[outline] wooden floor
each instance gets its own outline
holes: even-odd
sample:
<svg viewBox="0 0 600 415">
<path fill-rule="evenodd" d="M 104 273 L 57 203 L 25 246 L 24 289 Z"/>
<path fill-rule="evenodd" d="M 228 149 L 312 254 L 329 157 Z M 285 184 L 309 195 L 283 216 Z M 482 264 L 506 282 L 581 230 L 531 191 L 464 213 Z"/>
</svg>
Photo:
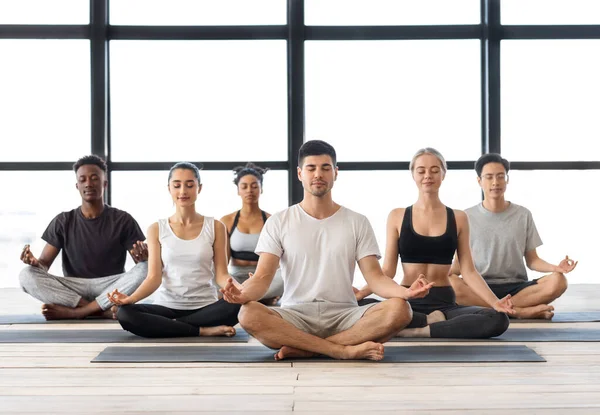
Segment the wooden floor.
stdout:
<svg viewBox="0 0 600 415">
<path fill-rule="evenodd" d="M 225 413 L 257 414 L 267 412 L 289 414 L 293 412 L 332 413 L 365 413 L 372 412 L 438 414 L 600 414 L 600 343 L 525 343 L 545 358 L 547 363 L 395 364 L 333 362 L 329 363 L 205 364 L 91 364 L 90 360 L 109 344 L 41 344 L 0 344 L 0 413 L 81 414 L 110 413 L 142 414 Z M 573 285 L 564 297 L 555 304 L 558 311 L 600 310 L 600 285 Z M 0 293 L 1 314 L 20 314 L 38 311 L 39 303 L 15 289 L 2 289 Z M 111 325 L 0 325 L 0 330 L 29 329 L 46 329 L 115 328 Z M 565 324 L 552 327 L 569 327 L 580 326 L 600 328 L 600 323 Z M 385 347 L 404 347 L 396 342 Z M 212 345 L 216 347 L 238 347 L 232 346 Z"/>
</svg>

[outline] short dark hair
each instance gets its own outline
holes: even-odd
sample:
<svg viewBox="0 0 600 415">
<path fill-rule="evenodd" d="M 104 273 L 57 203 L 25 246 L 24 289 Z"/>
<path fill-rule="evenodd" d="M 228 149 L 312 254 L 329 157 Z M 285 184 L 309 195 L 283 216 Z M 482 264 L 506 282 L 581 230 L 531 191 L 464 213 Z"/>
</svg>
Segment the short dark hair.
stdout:
<svg viewBox="0 0 600 415">
<path fill-rule="evenodd" d="M 174 165 L 173 165 L 169 171 L 168 180 L 169 184 L 174 170 L 181 169 L 185 170 L 189 170 L 193 172 L 198 182 L 198 184 L 201 184 L 200 172 L 198 171 L 200 170 L 195 164 L 188 162 L 179 162 Z"/>
<path fill-rule="evenodd" d="M 76 174 L 78 169 L 84 165 L 95 165 L 99 167 L 106 175 L 107 171 L 107 165 L 105 161 L 100 157 L 96 155 L 89 155 L 82 157 L 76 161 L 73 165 L 73 169 Z"/>
<path fill-rule="evenodd" d="M 491 163 L 498 163 L 502 164 L 507 174 L 510 169 L 510 165 L 509 161 L 503 158 L 500 154 L 496 153 L 488 153 L 481 156 L 475 163 L 475 169 L 478 176 L 480 177 L 483 169 L 486 164 Z"/>
<path fill-rule="evenodd" d="M 298 157 L 298 166 L 302 166 L 304 159 L 308 156 L 329 155 L 331 158 L 334 166 L 336 166 L 337 161 L 336 152 L 333 146 L 326 142 L 321 140 L 311 140 L 304 143 L 299 150 Z"/>
<path fill-rule="evenodd" d="M 263 168 L 249 161 L 245 166 L 239 166 L 234 168 L 233 171 L 235 176 L 233 182 L 237 186 L 241 178 L 247 175 L 251 175 L 255 176 L 258 180 L 261 186 L 263 185 L 263 177 L 265 173 L 270 169 L 266 168 Z"/>
</svg>

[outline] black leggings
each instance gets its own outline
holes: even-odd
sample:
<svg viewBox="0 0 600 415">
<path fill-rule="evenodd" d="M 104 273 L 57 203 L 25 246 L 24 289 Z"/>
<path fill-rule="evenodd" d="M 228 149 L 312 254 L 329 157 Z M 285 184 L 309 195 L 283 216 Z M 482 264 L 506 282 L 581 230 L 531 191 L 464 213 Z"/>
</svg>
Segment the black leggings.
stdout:
<svg viewBox="0 0 600 415">
<path fill-rule="evenodd" d="M 222 325 L 233 326 L 238 323 L 238 313 L 241 306 L 237 304 L 231 304 L 222 299 L 199 309 L 187 310 L 181 310 L 173 309 L 159 305 L 147 304 L 136 304 L 121 306 L 117 313 L 117 318 L 123 329 L 142 337 L 153 338 L 182 337 L 190 337 L 199 336 L 199 327 L 212 327 Z"/>
<path fill-rule="evenodd" d="M 491 308 L 471 306 L 461 306 L 456 304 L 454 291 L 451 286 L 432 287 L 425 298 L 408 300 L 413 310 L 413 319 L 407 328 L 427 327 L 427 315 L 434 311 L 439 310 L 446 316 L 446 321 L 437 322 L 430 325 L 430 338 L 463 338 L 484 339 L 499 336 L 506 331 L 509 325 L 509 319 L 505 313 L 498 312 Z"/>
</svg>

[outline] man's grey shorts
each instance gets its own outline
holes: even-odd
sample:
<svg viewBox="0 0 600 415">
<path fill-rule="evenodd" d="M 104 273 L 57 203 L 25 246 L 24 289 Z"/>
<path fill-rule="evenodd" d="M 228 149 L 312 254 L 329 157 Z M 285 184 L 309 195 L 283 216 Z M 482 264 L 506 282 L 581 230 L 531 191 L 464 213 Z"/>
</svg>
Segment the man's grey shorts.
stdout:
<svg viewBox="0 0 600 415">
<path fill-rule="evenodd" d="M 344 303 L 318 302 L 312 302 L 277 308 L 271 308 L 271 310 L 276 312 L 286 321 L 290 323 L 300 330 L 322 338 L 326 338 L 349 329 L 356 324 L 369 308 L 378 304 L 376 303 L 361 306 Z"/>
</svg>

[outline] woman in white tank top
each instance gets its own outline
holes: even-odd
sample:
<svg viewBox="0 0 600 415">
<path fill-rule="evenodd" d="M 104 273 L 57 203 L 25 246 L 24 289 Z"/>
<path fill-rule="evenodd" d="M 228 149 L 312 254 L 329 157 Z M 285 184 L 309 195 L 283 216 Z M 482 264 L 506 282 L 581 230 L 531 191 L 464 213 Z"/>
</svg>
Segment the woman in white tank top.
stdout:
<svg viewBox="0 0 600 415">
<path fill-rule="evenodd" d="M 229 273 L 237 282 L 242 283 L 249 278 L 249 274 L 255 272 L 259 256 L 254 252 L 263 226 L 270 214 L 261 210 L 259 206 L 259 201 L 263 187 L 263 176 L 268 169 L 260 167 L 252 163 L 248 163 L 234 169 L 235 177 L 233 181 L 242 200 L 242 208 L 221 218 L 227 229 L 228 241 Z M 284 288 L 282 277 L 278 268 L 268 291 L 260 301 L 267 305 L 273 305 L 282 297 Z"/>
<path fill-rule="evenodd" d="M 190 163 L 176 163 L 169 172 L 168 188 L 176 208 L 175 214 L 151 225 L 147 233 L 149 257 L 147 278 L 134 293 L 128 296 L 116 290 L 109 294 L 110 301 L 119 306 L 117 318 L 124 329 L 142 337 L 156 338 L 163 337 L 225 336 L 235 336 L 234 326 L 238 321 L 239 306 L 218 299 L 217 290 L 211 282 L 214 278 L 219 286 L 225 286 L 230 276 L 227 271 L 226 240 L 226 229 L 222 222 L 197 214 L 195 204 L 202 187 L 198 168 Z M 153 304 L 135 304 L 158 290 L 157 296 Z"/>
</svg>

